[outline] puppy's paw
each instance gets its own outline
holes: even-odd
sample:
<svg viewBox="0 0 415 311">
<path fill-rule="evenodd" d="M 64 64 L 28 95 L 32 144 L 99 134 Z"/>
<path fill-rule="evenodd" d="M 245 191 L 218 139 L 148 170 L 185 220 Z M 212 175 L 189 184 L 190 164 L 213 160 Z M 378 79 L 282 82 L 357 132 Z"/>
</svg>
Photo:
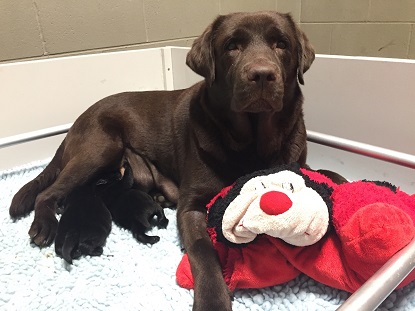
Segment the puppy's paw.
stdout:
<svg viewBox="0 0 415 311">
<path fill-rule="evenodd" d="M 144 234 L 146 233 L 138 232 L 133 232 L 133 235 L 136 240 L 142 243 L 147 244 L 154 244 L 160 241 L 160 237 L 158 236 L 151 236 Z"/>
<path fill-rule="evenodd" d="M 169 221 L 165 215 L 163 209 L 159 205 L 151 214 L 147 215 L 147 219 L 141 220 L 139 216 L 136 221 L 142 224 L 140 225 L 133 226 L 133 236 L 139 241 L 148 244 L 152 244 L 156 243 L 160 240 L 160 236 L 149 236 L 144 233 L 151 228 L 156 226 L 164 229 L 168 226 Z"/>
<path fill-rule="evenodd" d="M 159 228 L 166 228 L 169 222 L 169 221 L 165 215 L 163 209 L 157 209 L 149 218 L 149 222 L 151 226 L 156 226 Z"/>
<path fill-rule="evenodd" d="M 157 203 L 153 199 L 150 195 L 137 189 L 131 189 L 126 191 L 114 205 L 110 206 L 114 222 L 121 227 L 131 231 L 134 237 L 140 242 L 148 244 L 154 244 L 161 239 L 157 236 L 149 236 L 145 234 L 147 231 L 156 226 L 160 228 L 166 228 L 168 224 L 168 220 L 165 215 L 162 207 Z"/>
<path fill-rule="evenodd" d="M 82 256 L 88 255 L 93 256 L 100 256 L 103 252 L 103 247 L 101 246 L 92 245 L 89 241 L 80 241 L 80 237 L 79 232 L 72 231 L 67 233 L 64 235 L 57 235 L 55 246 L 55 251 L 58 256 L 64 259 L 67 263 L 72 264 L 73 260 L 80 258 Z"/>
<path fill-rule="evenodd" d="M 103 252 L 103 247 L 111 230 L 111 219 L 108 211 L 108 215 L 96 213 L 95 218 L 88 221 L 82 225 L 82 223 L 85 219 L 85 215 L 76 213 L 73 213 L 74 209 L 65 211 L 61 218 L 58 229 L 55 241 L 55 251 L 58 256 L 61 257 L 71 264 L 73 260 L 85 255 L 94 256 L 100 256 Z"/>
<path fill-rule="evenodd" d="M 93 256 L 98 256 L 102 255 L 103 251 L 103 246 L 105 242 L 107 236 L 103 233 L 91 233 L 85 234 L 85 232 L 79 232 L 77 228 L 73 228 L 66 231 L 59 226 L 57 235 L 55 241 L 55 250 L 56 254 L 70 264 L 72 264 L 72 261 L 86 255 Z"/>
<path fill-rule="evenodd" d="M 53 212 L 49 210 L 45 210 L 36 214 L 29 231 L 29 235 L 31 239 L 32 243 L 40 247 L 49 246 L 54 240 L 57 230 L 58 226 L 58 222 Z"/>
<path fill-rule="evenodd" d="M 62 223 L 59 223 L 57 234 L 55 240 L 55 250 L 56 254 L 70 264 L 72 264 L 72 260 L 80 257 L 82 254 L 78 248 L 79 244 L 79 238 L 80 234 L 76 230 L 72 229 L 68 231 L 64 230 L 68 228 L 63 228 Z"/>
<path fill-rule="evenodd" d="M 166 228 L 168 223 L 168 219 L 166 218 L 162 208 L 158 207 L 155 211 L 142 214 L 137 211 L 134 216 L 134 220 L 132 224 L 131 231 L 134 238 L 138 241 L 142 243 L 149 244 L 154 244 L 160 241 L 160 236 L 151 236 L 146 234 L 146 231 L 150 230 L 151 228 L 156 226 L 159 228 Z"/>
</svg>

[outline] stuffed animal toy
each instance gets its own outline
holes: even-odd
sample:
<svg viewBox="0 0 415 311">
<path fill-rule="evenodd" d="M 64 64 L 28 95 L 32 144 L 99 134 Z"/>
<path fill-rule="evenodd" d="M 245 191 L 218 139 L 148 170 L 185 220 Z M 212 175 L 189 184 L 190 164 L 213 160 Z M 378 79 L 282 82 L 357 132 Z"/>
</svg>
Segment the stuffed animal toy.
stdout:
<svg viewBox="0 0 415 311">
<path fill-rule="evenodd" d="M 276 169 L 260 171 L 237 180 L 233 185 L 223 189 L 208 205 L 207 228 L 222 266 L 224 278 L 231 291 L 237 288 L 258 288 L 280 284 L 292 280 L 302 272 L 317 281 L 332 287 L 352 292 L 356 290 L 369 278 L 391 257 L 410 242 L 415 237 L 415 195 L 411 196 L 387 182 L 360 181 L 337 184 L 325 174 L 301 168 L 296 164 L 280 166 Z M 177 269 L 176 277 L 179 285 L 186 288 L 193 288 L 193 280 L 188 259 L 185 253 Z M 415 279 L 415 272 L 411 272 L 400 285 L 400 288 Z"/>
</svg>

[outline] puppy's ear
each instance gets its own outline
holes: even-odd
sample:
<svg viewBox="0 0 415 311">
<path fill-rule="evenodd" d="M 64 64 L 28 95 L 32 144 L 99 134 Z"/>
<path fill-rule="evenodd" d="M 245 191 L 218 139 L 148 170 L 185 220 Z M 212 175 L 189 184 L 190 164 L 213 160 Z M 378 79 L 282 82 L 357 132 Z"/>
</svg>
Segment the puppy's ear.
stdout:
<svg viewBox="0 0 415 311">
<path fill-rule="evenodd" d="M 186 59 L 186 64 L 196 73 L 204 77 L 208 85 L 212 84 L 215 78 L 215 64 L 213 46 L 213 23 L 207 27 L 200 37 L 199 37 L 194 41 L 190 51 L 188 53 Z"/>
<path fill-rule="evenodd" d="M 314 49 L 310 43 L 304 32 L 297 26 L 296 25 L 296 29 L 298 40 L 298 47 L 299 45 L 298 52 L 298 80 L 300 84 L 304 85 L 304 81 L 303 74 L 309 69 L 315 58 L 315 53 Z"/>
</svg>

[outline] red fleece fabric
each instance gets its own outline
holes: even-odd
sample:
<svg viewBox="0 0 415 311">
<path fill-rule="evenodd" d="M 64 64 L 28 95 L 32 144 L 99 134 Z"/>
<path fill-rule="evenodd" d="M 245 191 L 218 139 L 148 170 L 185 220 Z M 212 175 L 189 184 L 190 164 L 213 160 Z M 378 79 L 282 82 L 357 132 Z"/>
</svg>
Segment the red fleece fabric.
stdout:
<svg viewBox="0 0 415 311">
<path fill-rule="evenodd" d="M 394 206 L 381 203 L 366 206 L 358 211 L 338 235 L 332 234 L 324 238 L 312 246 L 294 249 L 286 244 L 279 242 L 277 246 L 283 256 L 299 270 L 313 279 L 329 286 L 350 292 L 354 292 L 384 264 L 391 257 L 410 242 L 415 235 L 415 228 L 411 218 L 405 212 Z M 400 286 L 406 285 L 415 278 L 414 274 L 407 277 Z"/>
<path fill-rule="evenodd" d="M 225 281 L 231 290 L 238 288 L 259 288 L 284 283 L 303 273 L 323 284 L 350 292 L 354 292 L 384 264 L 387 260 L 404 247 L 415 237 L 415 195 L 410 196 L 396 188 L 396 192 L 384 186 L 379 186 L 372 182 L 360 181 L 339 185 L 335 185 L 326 177 L 318 173 L 302 170 L 305 174 L 318 183 L 324 182 L 334 188 L 331 198 L 333 202 L 333 221 L 334 229 L 315 244 L 304 247 L 293 246 L 279 239 L 264 235 L 244 247 L 230 247 L 216 240 L 215 230 L 211 228 L 208 231 L 221 262 Z M 193 280 L 187 255 L 183 256 L 176 273 L 178 284 L 186 288 L 193 288 Z M 399 286 L 403 286 L 415 279 L 415 269 Z M 208 207 L 220 196 L 224 197 L 231 187 L 227 187 L 215 197 Z"/>
</svg>

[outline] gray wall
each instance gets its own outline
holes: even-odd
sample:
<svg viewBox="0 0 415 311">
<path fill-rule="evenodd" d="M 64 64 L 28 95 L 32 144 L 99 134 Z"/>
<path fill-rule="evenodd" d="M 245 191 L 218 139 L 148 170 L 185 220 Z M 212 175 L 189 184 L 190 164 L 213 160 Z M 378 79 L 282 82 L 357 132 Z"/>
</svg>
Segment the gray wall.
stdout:
<svg viewBox="0 0 415 311">
<path fill-rule="evenodd" d="M 189 46 L 195 37 L 200 34 L 215 16 L 234 11 L 277 10 L 283 12 L 291 12 L 312 41 L 317 53 L 405 58 L 415 59 L 415 0 L 69 0 L 0 0 L 0 62 L 22 59 L 43 58 L 52 56 L 90 53 L 113 50 L 154 47 L 169 45 Z"/>
</svg>

